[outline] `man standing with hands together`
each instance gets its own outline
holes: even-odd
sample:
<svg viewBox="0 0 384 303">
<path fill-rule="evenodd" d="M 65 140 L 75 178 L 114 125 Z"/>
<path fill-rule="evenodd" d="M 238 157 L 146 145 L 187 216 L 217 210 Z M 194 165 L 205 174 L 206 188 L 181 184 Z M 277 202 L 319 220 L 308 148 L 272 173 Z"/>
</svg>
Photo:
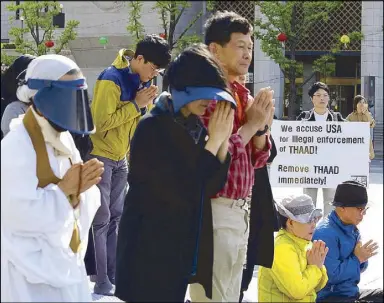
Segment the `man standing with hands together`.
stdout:
<svg viewBox="0 0 384 303">
<path fill-rule="evenodd" d="M 95 157 L 104 163 L 105 170 L 101 181 L 98 185 L 101 195 L 101 205 L 93 221 L 97 270 L 94 292 L 101 295 L 113 295 L 114 291 L 117 236 L 118 226 L 123 209 L 123 204 L 128 172 L 126 156 L 129 150 L 131 140 L 141 116 L 152 108 L 152 102 L 157 94 L 157 87 L 151 84 L 151 80 L 163 69 L 169 64 L 171 56 L 167 42 L 163 39 L 155 35 L 148 35 L 138 42 L 135 52 L 124 49 L 120 50 L 118 55 L 113 64 L 101 73 L 94 88 L 94 98 L 91 106 L 92 114 L 96 128 L 96 133 L 91 136 L 93 147 L 90 157 Z"/>
<path fill-rule="evenodd" d="M 229 152 L 232 158 L 227 181 L 224 187 L 212 200 L 212 210 L 214 234 L 213 294 L 212 301 L 219 302 L 237 302 L 239 297 L 243 267 L 246 257 L 249 228 L 248 200 L 254 179 L 254 169 L 264 166 L 269 156 L 271 145 L 267 133 L 269 127 L 267 122 L 274 113 L 273 92 L 270 88 L 264 88 L 259 91 L 253 102 L 248 102 L 248 90 L 236 81 L 240 75 L 246 74 L 251 63 L 253 47 L 252 38 L 252 27 L 246 19 L 233 12 L 217 12 L 206 22 L 205 42 L 225 71 L 237 104 L 232 134 L 229 140 Z M 206 295 L 201 285 L 196 283 L 190 286 L 190 295 L 193 302 L 204 302 L 211 301 Z M 215 109 L 216 103 L 211 102 L 205 114 L 202 119 L 206 127 Z"/>
</svg>

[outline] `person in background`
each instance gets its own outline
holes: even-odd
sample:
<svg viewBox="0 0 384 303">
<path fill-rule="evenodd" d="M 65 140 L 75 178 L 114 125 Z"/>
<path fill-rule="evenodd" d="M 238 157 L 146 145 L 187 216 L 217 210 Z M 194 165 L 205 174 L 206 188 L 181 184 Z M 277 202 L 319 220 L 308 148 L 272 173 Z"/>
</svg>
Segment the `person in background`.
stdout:
<svg viewBox="0 0 384 303">
<path fill-rule="evenodd" d="M 92 302 L 84 261 L 85 251 L 87 247 L 88 235 L 94 216 L 100 204 L 100 193 L 96 185 L 100 180 L 104 164 L 96 159 L 83 163 L 68 130 L 81 134 L 88 134 L 94 131 L 93 123 L 87 98 L 87 85 L 80 69 L 72 60 L 64 56 L 51 54 L 37 57 L 29 64 L 24 81 L 16 92 L 21 100 L 32 100 L 32 105 L 24 116 L 13 120 L 11 130 L 1 142 L 1 302 Z"/>
<path fill-rule="evenodd" d="M 223 189 L 211 197 L 214 234 L 213 294 L 212 301 L 217 302 L 237 302 L 239 298 L 243 268 L 245 263 L 249 232 L 249 214 L 250 194 L 254 180 L 254 169 L 265 166 L 270 153 L 271 144 L 267 132 L 269 128 L 268 124 L 274 112 L 273 92 L 269 87 L 261 89 L 250 104 L 249 91 L 237 82 L 238 76 L 246 74 L 252 60 L 253 49 L 252 34 L 253 29 L 248 20 L 233 12 L 216 12 L 207 20 L 205 28 L 205 43 L 225 71 L 226 77 L 237 104 L 233 130 L 229 142 L 229 151 L 232 157 L 227 181 Z M 191 279 L 190 295 L 193 302 L 206 302 L 211 300 L 200 283 Z M 211 102 L 201 119 L 206 127 L 215 110 L 216 103 Z"/>
<path fill-rule="evenodd" d="M 268 168 L 277 154 L 276 146 L 269 130 L 268 132 L 271 142 L 271 152 L 266 165 L 254 170 L 255 178 L 252 190 L 251 203 L 251 209 L 254 209 L 250 216 L 250 232 L 248 241 L 246 266 L 243 270 L 239 302 L 242 302 L 244 293 L 248 288 L 252 279 L 255 265 L 261 265 L 268 268 L 272 267 L 274 252 L 274 232 L 279 230 L 277 214 L 271 186 L 269 180 Z M 238 82 L 245 87 L 246 75 L 242 75 L 238 77 Z M 250 102 L 254 101 L 250 95 Z M 271 126 L 272 120 L 269 124 Z M 276 119 L 275 115 L 273 118 Z"/>
<path fill-rule="evenodd" d="M 100 74 L 96 82 L 91 106 L 92 114 L 96 128 L 96 133 L 90 136 L 93 148 L 88 158 L 96 158 L 104 163 L 104 171 L 101 181 L 98 185 L 101 193 L 101 206 L 98 211 L 93 222 L 96 257 L 97 275 L 92 279 L 95 281 L 94 292 L 101 295 L 113 295 L 114 291 L 116 263 L 116 249 L 118 226 L 123 209 L 124 197 L 126 193 L 128 169 L 126 157 L 130 147 L 130 143 L 140 118 L 152 107 L 152 103 L 157 94 L 157 87 L 151 84 L 151 80 L 164 68 L 169 64 L 171 57 L 169 46 L 165 40 L 156 35 L 147 35 L 137 43 L 135 52 L 124 49 L 120 50 L 114 62 Z"/>
<path fill-rule="evenodd" d="M 308 95 L 309 95 L 314 107 L 308 111 L 303 111 L 297 118 L 297 120 L 306 121 L 332 121 L 343 122 L 345 121 L 342 116 L 339 112 L 335 112 L 329 109 L 330 92 L 328 86 L 321 82 L 316 82 L 309 88 Z M 326 216 L 331 212 L 333 208 L 330 204 L 333 200 L 335 192 L 335 188 L 322 188 L 323 194 L 324 216 Z M 317 206 L 317 202 L 318 188 L 304 188 L 302 193 L 309 195 Z"/>
<path fill-rule="evenodd" d="M 367 190 L 365 186 L 355 181 L 347 181 L 338 185 L 334 199 L 332 203 L 336 208 L 330 215 L 317 226 L 314 233 L 313 239 L 324 241 L 329 248 L 329 252 L 325 260 L 325 266 L 327 270 L 329 278 L 328 282 L 325 288 L 320 291 L 318 295 L 318 302 L 383 302 L 383 289 L 359 289 L 358 285 L 360 281 L 361 273 L 367 269 L 369 259 L 377 254 L 378 244 L 372 240 L 362 243 L 360 233 L 357 227 L 364 219 L 364 216 L 369 208 Z"/>
<path fill-rule="evenodd" d="M 167 71 L 171 95 L 166 92 L 162 93 L 151 112 L 141 120 L 133 138 L 130 153 L 129 190 L 125 200 L 124 210 L 119 228 L 117 253 L 116 296 L 125 302 L 184 302 L 188 283 L 192 276 L 203 284 L 208 295 L 212 296 L 213 239 L 211 196 L 217 193 L 225 184 L 231 159 L 228 152 L 229 140 L 233 125 L 235 101 L 228 88 L 223 72 L 205 45 L 197 44 L 187 48 L 171 63 Z M 217 106 L 206 129 L 198 117 L 204 114 L 209 102 L 217 102 Z"/>
<path fill-rule="evenodd" d="M 19 82 L 24 80 L 26 70 L 31 61 L 37 57 L 30 55 L 26 54 L 21 56 L 17 58 L 5 72 L 1 78 L 1 127 L 2 139 L 10 130 L 10 124 L 12 119 L 19 117 L 19 115 L 25 114 L 27 110 L 31 104 L 31 100 L 21 100 L 16 94 Z"/>
<path fill-rule="evenodd" d="M 360 95 L 356 95 L 353 101 L 353 112 L 347 116 L 346 120 L 350 122 L 369 122 L 370 128 L 374 128 L 375 126 L 375 121 L 368 109 L 368 103 L 364 97 Z M 375 156 L 374 151 L 372 140 L 370 141 L 369 158 L 371 160 L 373 160 Z"/>
<path fill-rule="evenodd" d="M 272 268 L 260 267 L 258 275 L 258 302 L 316 302 L 316 293 L 322 289 L 326 284 L 328 280 L 327 271 L 324 265 L 324 261 L 329 249 L 322 240 L 312 241 L 312 237 L 316 224 L 322 216 L 320 209 L 316 209 L 310 196 L 306 195 L 285 197 L 281 202 L 277 202 L 277 206 L 281 224 L 281 228 L 276 237 L 275 242 L 275 253 Z"/>
</svg>

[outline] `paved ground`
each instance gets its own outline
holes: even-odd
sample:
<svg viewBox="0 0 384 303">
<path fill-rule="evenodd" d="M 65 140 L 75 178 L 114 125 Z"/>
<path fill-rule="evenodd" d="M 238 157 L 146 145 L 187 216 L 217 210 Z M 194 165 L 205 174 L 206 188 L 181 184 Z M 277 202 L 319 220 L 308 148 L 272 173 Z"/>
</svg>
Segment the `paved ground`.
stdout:
<svg viewBox="0 0 384 303">
<path fill-rule="evenodd" d="M 363 242 L 372 239 L 378 242 L 380 247 L 379 254 L 372 258 L 369 262 L 369 266 L 366 272 L 362 274 L 360 285 L 361 288 L 383 288 L 383 162 L 382 161 L 374 161 L 371 166 L 370 183 L 368 191 L 369 200 L 372 201 L 372 205 L 366 215 L 364 220 L 359 227 L 361 231 Z M 244 297 L 244 301 L 249 302 L 257 302 L 257 269 L 255 269 L 254 276 L 249 288 Z M 302 188 L 273 188 L 273 191 L 275 199 L 280 199 L 286 195 L 293 194 L 297 194 L 302 192 Z M 94 301 L 103 302 L 121 302 L 116 297 L 104 297 L 93 294 Z M 322 201 L 322 194 L 320 194 L 318 201 Z M 90 283 L 91 290 L 93 291 L 93 283 Z"/>
</svg>

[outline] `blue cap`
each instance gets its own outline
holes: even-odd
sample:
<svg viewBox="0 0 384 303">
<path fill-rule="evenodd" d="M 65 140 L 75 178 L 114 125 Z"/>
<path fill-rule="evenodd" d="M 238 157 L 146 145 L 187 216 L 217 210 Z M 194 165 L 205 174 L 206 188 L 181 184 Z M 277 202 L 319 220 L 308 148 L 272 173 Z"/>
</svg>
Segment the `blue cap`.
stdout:
<svg viewBox="0 0 384 303">
<path fill-rule="evenodd" d="M 233 96 L 226 90 L 214 87 L 186 87 L 186 91 L 180 91 L 172 89 L 171 92 L 173 106 L 175 113 L 179 112 L 181 108 L 190 103 L 197 100 L 204 100 L 223 101 L 227 101 L 231 103 L 235 107 L 237 106 L 236 102 Z"/>
</svg>

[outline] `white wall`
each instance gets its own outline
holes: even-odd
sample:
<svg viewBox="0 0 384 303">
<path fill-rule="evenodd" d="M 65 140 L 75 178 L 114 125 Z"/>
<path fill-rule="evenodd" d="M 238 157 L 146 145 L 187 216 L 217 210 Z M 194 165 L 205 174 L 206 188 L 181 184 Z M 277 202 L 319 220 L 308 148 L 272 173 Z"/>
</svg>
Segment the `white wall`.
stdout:
<svg viewBox="0 0 384 303">
<path fill-rule="evenodd" d="M 375 118 L 379 125 L 383 123 L 383 1 L 362 1 L 362 32 L 364 36 L 361 47 L 361 91 L 364 96 L 364 76 L 375 76 Z"/>
<path fill-rule="evenodd" d="M 277 118 L 281 118 L 283 114 L 284 80 L 283 75 L 278 64 L 277 64 L 261 50 L 261 42 L 255 39 L 254 43 L 254 94 L 256 95 L 259 90 L 264 87 L 270 86 L 274 90 L 275 106 L 275 114 Z M 255 18 L 263 18 L 263 17 L 258 6 L 255 6 Z"/>
</svg>

